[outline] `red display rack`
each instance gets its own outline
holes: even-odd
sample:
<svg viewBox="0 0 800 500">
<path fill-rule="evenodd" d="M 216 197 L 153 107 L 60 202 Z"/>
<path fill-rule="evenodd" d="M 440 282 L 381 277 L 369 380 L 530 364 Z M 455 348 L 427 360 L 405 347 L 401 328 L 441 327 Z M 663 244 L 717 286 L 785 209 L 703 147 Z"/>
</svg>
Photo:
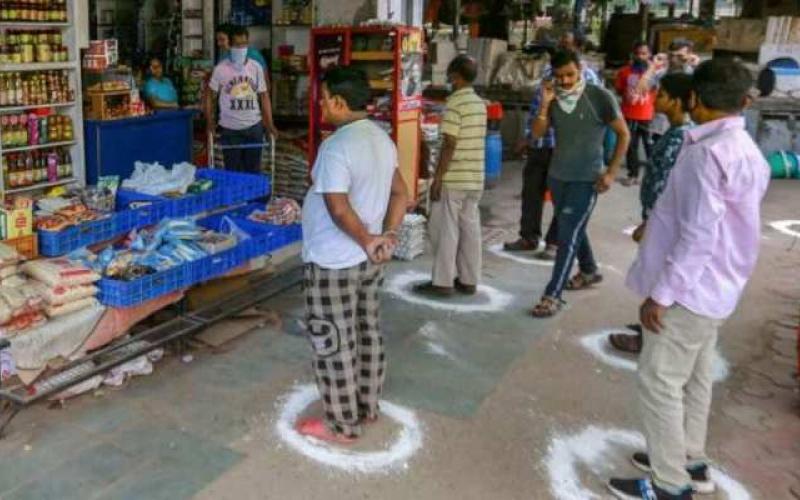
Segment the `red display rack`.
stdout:
<svg viewBox="0 0 800 500">
<path fill-rule="evenodd" d="M 309 137 L 309 163 L 312 169 L 319 145 L 335 128 L 322 122 L 320 104 L 320 79 L 325 70 L 333 66 L 357 66 L 367 73 L 373 93 L 373 100 L 369 108 L 370 118 L 378 122 L 385 128 L 397 145 L 399 168 L 413 199 L 417 198 L 418 187 L 421 129 L 420 125 L 422 94 L 423 40 L 421 29 L 403 26 L 377 27 L 320 27 L 312 30 L 310 50 L 310 85 L 309 114 L 310 118 Z"/>
</svg>

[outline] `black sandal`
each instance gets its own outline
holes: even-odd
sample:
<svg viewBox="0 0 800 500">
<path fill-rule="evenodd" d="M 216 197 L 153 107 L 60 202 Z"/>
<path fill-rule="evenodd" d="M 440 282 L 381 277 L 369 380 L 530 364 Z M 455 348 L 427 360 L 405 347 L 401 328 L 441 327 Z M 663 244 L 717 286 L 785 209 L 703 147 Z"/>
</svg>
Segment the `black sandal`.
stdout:
<svg viewBox="0 0 800 500">
<path fill-rule="evenodd" d="M 565 288 L 570 291 L 575 291 L 587 289 L 603 281 L 603 275 L 596 273 L 590 274 L 578 273 L 568 281 Z"/>
<path fill-rule="evenodd" d="M 540 301 L 530 312 L 531 315 L 536 318 L 547 318 L 555 316 L 564 306 L 565 302 L 559 299 L 547 296 L 544 296 Z"/>
</svg>

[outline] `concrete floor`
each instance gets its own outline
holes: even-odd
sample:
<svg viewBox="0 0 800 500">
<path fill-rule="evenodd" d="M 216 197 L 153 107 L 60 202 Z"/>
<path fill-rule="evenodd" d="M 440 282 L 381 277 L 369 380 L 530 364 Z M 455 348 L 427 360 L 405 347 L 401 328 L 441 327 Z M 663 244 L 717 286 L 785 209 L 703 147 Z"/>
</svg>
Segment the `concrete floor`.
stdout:
<svg viewBox="0 0 800 500">
<path fill-rule="evenodd" d="M 412 409 L 423 429 L 422 448 L 398 468 L 375 474 L 348 473 L 300 455 L 277 437 L 274 427 L 283 397 L 297 385 L 311 381 L 308 347 L 298 323 L 304 312 L 299 289 L 264 304 L 282 314 L 283 326 L 253 332 L 214 352 L 200 350 L 188 365 L 171 358 L 160 362 L 154 375 L 133 380 L 127 387 L 69 401 L 64 409 L 31 408 L 17 418 L 0 444 L 0 496 L 4 499 L 42 498 L 177 499 L 265 499 L 368 498 L 379 499 L 498 499 L 605 498 L 602 482 L 608 473 L 636 474 L 626 460 L 631 444 L 612 444 L 604 451 L 582 449 L 590 463 L 575 465 L 575 477 L 585 493 L 567 494 L 565 469 L 552 478 L 545 462 L 553 440 L 574 435 L 590 426 L 637 431 L 634 373 L 602 363 L 579 344 L 582 336 L 636 320 L 637 300 L 623 288 L 623 275 L 637 250 L 623 229 L 636 223 L 639 211 L 636 190 L 617 186 L 600 201 L 590 228 L 596 255 L 604 265 L 605 282 L 594 290 L 568 296 L 569 309 L 553 321 L 536 321 L 525 314 L 548 280 L 550 268 L 513 261 L 485 251 L 484 283 L 510 295 L 500 312 L 455 311 L 409 303 L 389 293 L 384 296 L 383 310 L 389 365 L 385 399 Z M 757 499 L 800 499 L 800 399 L 792 375 L 800 283 L 797 278 L 800 243 L 766 226 L 769 221 L 797 218 L 800 211 L 797 180 L 773 183 L 763 209 L 765 225 L 760 265 L 735 316 L 724 326 L 719 349 L 732 368 L 729 378 L 716 386 L 708 451 L 718 465 Z M 502 183 L 484 196 L 484 219 L 486 247 L 514 237 L 518 217 L 520 164 L 507 162 Z M 383 450 L 401 432 L 395 423 L 385 418 L 369 430 L 356 451 Z M 430 270 L 428 257 L 391 265 L 390 278 Z M 483 294 L 458 303 L 488 305 L 489 297 Z"/>
</svg>

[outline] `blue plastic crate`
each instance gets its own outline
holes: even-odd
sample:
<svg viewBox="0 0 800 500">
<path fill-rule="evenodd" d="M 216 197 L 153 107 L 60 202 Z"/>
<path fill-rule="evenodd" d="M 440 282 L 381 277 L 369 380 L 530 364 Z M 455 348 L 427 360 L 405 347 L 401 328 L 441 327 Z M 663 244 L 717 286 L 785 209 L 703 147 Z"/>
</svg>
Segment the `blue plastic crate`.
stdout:
<svg viewBox="0 0 800 500">
<path fill-rule="evenodd" d="M 192 284 L 204 282 L 223 275 L 249 261 L 252 257 L 252 243 L 248 240 L 240 242 L 233 248 L 214 254 L 208 256 L 189 263 L 191 280 Z"/>
<path fill-rule="evenodd" d="M 190 264 L 182 264 L 154 274 L 144 276 L 136 280 L 126 281 L 104 278 L 98 283 L 99 293 L 98 298 L 102 304 L 114 307 L 133 307 L 153 299 L 187 287 L 191 285 Z"/>
<path fill-rule="evenodd" d="M 197 194 L 188 194 L 178 198 L 174 198 L 158 196 L 153 196 L 129 190 L 120 189 L 117 194 L 118 202 L 127 205 L 133 202 L 142 201 L 149 201 L 155 204 L 160 203 L 164 204 L 164 213 L 162 217 L 178 218 L 191 216 L 221 207 L 226 205 L 223 200 L 224 188 L 216 187 L 206 192 Z"/>
<path fill-rule="evenodd" d="M 232 205 L 244 203 L 269 196 L 270 192 L 270 184 L 269 179 L 266 175 L 260 174 L 254 174 L 215 169 L 199 169 L 197 173 L 197 178 L 211 180 L 215 187 L 221 188 L 223 192 L 223 201 L 225 205 Z"/>
<path fill-rule="evenodd" d="M 117 211 L 102 219 L 87 222 L 58 231 L 38 231 L 39 245 L 39 254 L 49 257 L 63 256 L 77 249 L 110 240 L 137 228 L 155 224 L 164 217 L 166 207 L 161 204 L 155 204 L 133 209 L 125 209 Z"/>
</svg>

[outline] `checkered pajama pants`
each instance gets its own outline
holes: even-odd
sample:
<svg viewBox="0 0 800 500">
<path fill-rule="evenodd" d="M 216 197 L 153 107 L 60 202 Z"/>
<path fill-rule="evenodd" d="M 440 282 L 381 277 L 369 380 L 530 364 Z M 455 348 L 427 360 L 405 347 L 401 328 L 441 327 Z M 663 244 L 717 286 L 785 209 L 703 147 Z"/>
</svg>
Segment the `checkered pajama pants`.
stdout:
<svg viewBox="0 0 800 500">
<path fill-rule="evenodd" d="M 386 364 L 383 339 L 381 334 L 378 293 L 383 283 L 384 267 L 367 262 L 345 269 L 327 269 L 308 263 L 304 270 L 304 283 L 306 299 L 308 334 L 313 348 L 313 366 L 324 409 L 327 424 L 336 432 L 349 436 L 360 436 L 362 420 L 376 418 L 385 375 Z"/>
</svg>

